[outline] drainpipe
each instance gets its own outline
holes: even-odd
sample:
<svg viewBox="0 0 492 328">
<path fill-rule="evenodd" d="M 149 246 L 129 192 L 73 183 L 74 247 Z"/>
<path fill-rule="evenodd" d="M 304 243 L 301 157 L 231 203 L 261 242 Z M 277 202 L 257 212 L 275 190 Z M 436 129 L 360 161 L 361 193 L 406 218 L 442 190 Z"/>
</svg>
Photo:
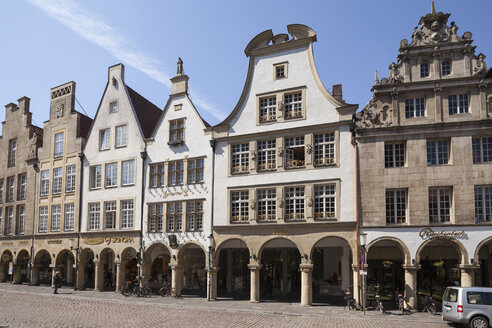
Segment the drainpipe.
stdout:
<svg viewBox="0 0 492 328">
<path fill-rule="evenodd" d="M 33 163 L 33 167 L 35 171 L 34 191 L 33 208 L 33 212 L 32 210 L 33 216 L 32 224 L 31 243 L 30 256 L 29 263 L 28 286 L 31 286 L 31 277 L 33 264 L 34 258 L 33 260 L 34 250 L 34 244 L 35 224 L 36 217 L 35 216 L 36 204 L 37 192 L 36 187 L 37 189 L 37 183 L 39 168 L 38 163 Z"/>
<path fill-rule="evenodd" d="M 360 187 L 359 182 L 360 178 L 359 157 L 359 152 L 358 145 L 356 139 L 355 125 L 353 122 L 351 127 L 352 133 L 352 138 L 351 142 L 354 148 L 355 156 L 355 186 L 356 196 L 355 200 L 356 218 L 355 239 L 356 239 L 357 262 L 357 270 L 364 269 L 359 267 L 361 261 L 360 240 L 359 236 L 360 232 Z M 358 279 L 357 283 L 358 289 L 358 299 L 360 303 L 361 297 L 361 289 L 360 291 L 361 279 L 360 274 L 357 274 Z M 354 295 L 355 293 L 355 281 L 354 283 Z"/>
<path fill-rule="evenodd" d="M 80 152 L 78 155 L 80 162 L 80 177 L 79 182 L 80 180 L 79 191 L 78 221 L 77 232 L 77 244 L 75 262 L 75 271 L 74 290 L 80 289 L 80 286 L 77 285 L 78 283 L 80 252 L 81 247 L 80 246 L 80 242 L 81 234 L 80 236 L 82 218 L 83 194 L 83 184 L 84 178 L 83 180 L 84 172 L 84 159 L 85 157 L 83 152 Z"/>
<path fill-rule="evenodd" d="M 212 132 L 212 139 L 209 140 L 212 151 L 212 171 L 211 184 L 212 182 L 211 189 L 211 207 L 210 230 L 209 242 L 208 267 L 209 267 L 208 274 L 209 274 L 208 285 L 207 301 L 211 300 L 212 269 L 213 263 L 212 257 L 215 251 L 214 246 L 213 228 L 214 210 L 214 190 L 215 180 L 214 176 L 215 170 L 215 152 L 216 142 L 214 138 L 213 131 Z"/>
<path fill-rule="evenodd" d="M 144 214 L 145 184 L 146 178 L 145 173 L 145 169 L 146 163 L 145 163 L 147 156 L 146 150 L 147 146 L 145 143 L 144 151 L 140 153 L 142 160 L 142 178 L 141 201 L 141 211 L 140 234 L 139 256 L 138 263 L 138 282 L 141 287 L 142 272 L 144 263 L 144 252 L 143 229 Z"/>
</svg>

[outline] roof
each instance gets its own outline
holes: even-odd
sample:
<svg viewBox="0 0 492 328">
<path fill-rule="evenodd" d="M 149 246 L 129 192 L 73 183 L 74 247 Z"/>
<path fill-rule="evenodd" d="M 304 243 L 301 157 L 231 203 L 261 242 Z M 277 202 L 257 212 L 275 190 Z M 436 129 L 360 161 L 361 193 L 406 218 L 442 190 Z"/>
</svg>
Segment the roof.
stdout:
<svg viewBox="0 0 492 328">
<path fill-rule="evenodd" d="M 130 87 L 126 85 L 134 108 L 141 128 L 145 138 L 151 137 L 153 131 L 156 124 L 159 120 L 162 111 L 155 105 L 142 96 Z"/>
<path fill-rule="evenodd" d="M 77 137 L 82 137 L 86 139 L 90 130 L 90 128 L 92 124 L 93 119 L 77 111 L 76 112 L 80 117 L 79 125 L 78 126 Z"/>
</svg>

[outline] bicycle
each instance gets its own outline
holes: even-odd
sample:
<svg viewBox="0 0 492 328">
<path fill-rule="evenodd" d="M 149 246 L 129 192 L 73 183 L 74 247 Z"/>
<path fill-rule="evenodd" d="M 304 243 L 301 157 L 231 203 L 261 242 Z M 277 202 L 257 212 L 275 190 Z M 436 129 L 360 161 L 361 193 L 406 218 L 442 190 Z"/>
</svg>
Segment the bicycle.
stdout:
<svg viewBox="0 0 492 328">
<path fill-rule="evenodd" d="M 417 294 L 425 298 L 425 302 L 423 302 L 420 306 L 420 311 L 422 312 L 426 311 L 430 314 L 435 315 L 437 311 L 437 307 L 431 296 L 425 295 L 423 293 L 419 293 Z"/>
<path fill-rule="evenodd" d="M 347 301 L 345 308 L 347 308 L 350 310 L 359 310 L 361 309 L 360 305 L 357 304 L 355 300 L 352 296 L 351 290 L 347 288 L 345 294 L 345 298 Z"/>
<path fill-rule="evenodd" d="M 176 297 L 176 292 L 174 288 L 170 288 L 172 287 L 167 283 L 164 283 L 160 290 L 159 289 L 159 293 L 163 298 L 164 296 L 171 297 Z"/>
<path fill-rule="evenodd" d="M 397 294 L 398 298 L 398 310 L 401 311 L 402 314 L 408 313 L 412 313 L 411 312 L 408 308 L 405 307 L 405 302 L 404 297 L 402 293 L 398 292 Z"/>
<path fill-rule="evenodd" d="M 122 294 L 127 297 L 131 295 L 134 295 L 138 297 L 151 297 L 152 294 L 152 290 L 148 287 L 142 286 L 138 286 L 140 285 L 136 283 L 131 281 L 128 281 L 123 287 L 121 291 Z"/>
<path fill-rule="evenodd" d="M 383 305 L 381 298 L 379 294 L 376 294 L 375 296 L 376 306 L 376 310 L 381 312 L 383 314 L 387 313 L 386 312 Z"/>
</svg>

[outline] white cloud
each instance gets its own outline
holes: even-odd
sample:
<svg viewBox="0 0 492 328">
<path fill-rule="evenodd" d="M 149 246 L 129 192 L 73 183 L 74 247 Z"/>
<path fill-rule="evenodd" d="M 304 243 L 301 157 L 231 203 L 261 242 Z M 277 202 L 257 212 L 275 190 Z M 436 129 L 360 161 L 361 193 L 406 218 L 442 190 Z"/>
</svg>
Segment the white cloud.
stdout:
<svg viewBox="0 0 492 328">
<path fill-rule="evenodd" d="M 28 2 L 42 10 L 52 18 L 70 29 L 76 33 L 81 37 L 99 46 L 107 51 L 117 59 L 138 70 L 155 80 L 169 87 L 171 86 L 168 76 L 163 70 L 158 60 L 140 51 L 128 40 L 122 36 L 120 32 L 100 19 L 94 19 L 95 15 L 83 9 L 73 2 L 66 0 L 27 0 Z M 225 116 L 223 112 L 199 97 L 195 97 L 197 105 L 219 120 L 223 120 Z"/>
</svg>

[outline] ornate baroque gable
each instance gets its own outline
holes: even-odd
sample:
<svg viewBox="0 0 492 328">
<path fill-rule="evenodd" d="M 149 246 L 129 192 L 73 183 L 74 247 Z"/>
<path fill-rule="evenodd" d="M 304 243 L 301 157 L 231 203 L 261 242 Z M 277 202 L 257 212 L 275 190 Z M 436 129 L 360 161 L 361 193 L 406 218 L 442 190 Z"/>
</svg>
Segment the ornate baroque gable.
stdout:
<svg viewBox="0 0 492 328">
<path fill-rule="evenodd" d="M 357 128 L 368 128 L 387 127 L 393 125 L 392 116 L 392 110 L 388 107 L 378 108 L 377 98 L 373 95 L 372 99 L 368 103 L 361 112 L 357 113 L 354 117 L 354 122 Z"/>
</svg>

